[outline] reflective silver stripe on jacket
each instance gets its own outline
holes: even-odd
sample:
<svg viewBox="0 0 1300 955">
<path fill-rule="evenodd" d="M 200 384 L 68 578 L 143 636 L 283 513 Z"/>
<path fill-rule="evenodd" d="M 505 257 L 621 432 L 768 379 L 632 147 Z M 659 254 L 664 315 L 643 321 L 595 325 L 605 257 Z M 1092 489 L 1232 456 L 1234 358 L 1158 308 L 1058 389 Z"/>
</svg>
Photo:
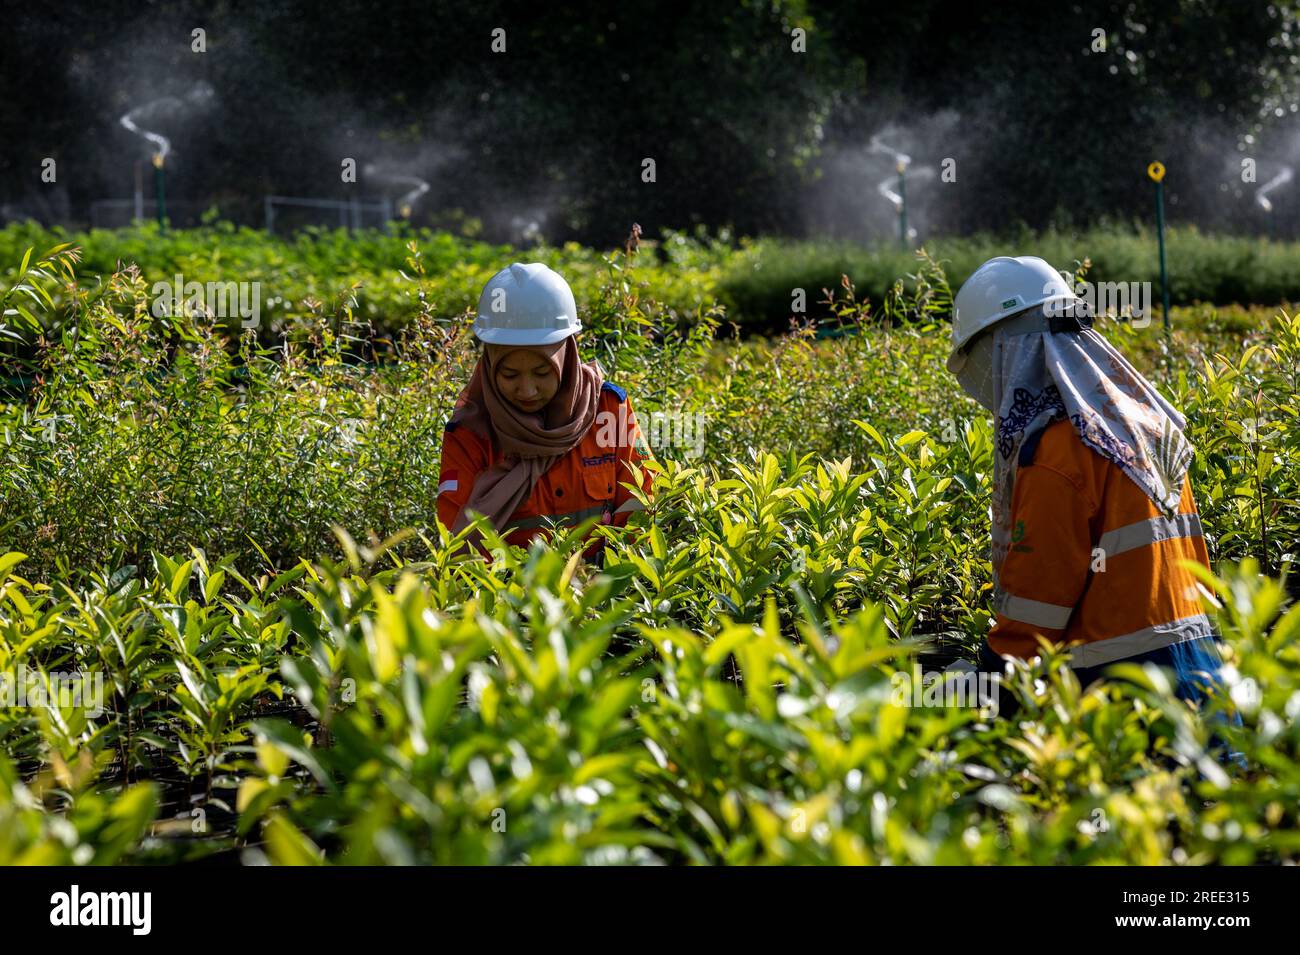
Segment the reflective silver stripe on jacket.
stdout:
<svg viewBox="0 0 1300 955">
<path fill-rule="evenodd" d="M 1149 627 L 1127 634 L 1078 646 L 1070 650 L 1070 662 L 1073 667 L 1086 668 L 1120 661 L 1149 651 L 1200 638 L 1213 636 L 1215 632 L 1211 621 L 1202 613 Z"/>
<path fill-rule="evenodd" d="M 1171 518 L 1162 516 L 1134 523 L 1106 532 L 1100 537 L 1097 546 L 1108 557 L 1166 540 L 1204 536 L 1199 516 L 1194 513 L 1182 513 Z"/>
<path fill-rule="evenodd" d="M 997 613 L 1010 619 L 1033 626 L 1052 629 L 1065 629 L 1074 610 L 1074 606 L 1062 606 L 1020 597 L 1003 591 L 995 597 L 994 608 Z"/>
</svg>

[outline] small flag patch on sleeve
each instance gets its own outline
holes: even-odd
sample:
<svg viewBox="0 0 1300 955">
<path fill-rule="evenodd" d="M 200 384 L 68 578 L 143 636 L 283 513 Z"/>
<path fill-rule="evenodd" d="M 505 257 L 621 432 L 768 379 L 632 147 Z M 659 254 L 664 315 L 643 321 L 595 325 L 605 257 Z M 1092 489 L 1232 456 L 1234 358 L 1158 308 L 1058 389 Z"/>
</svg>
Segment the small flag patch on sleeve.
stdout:
<svg viewBox="0 0 1300 955">
<path fill-rule="evenodd" d="M 459 486 L 458 475 L 458 471 L 454 470 L 448 470 L 443 473 L 441 482 L 438 487 L 438 494 L 457 491 Z"/>
</svg>

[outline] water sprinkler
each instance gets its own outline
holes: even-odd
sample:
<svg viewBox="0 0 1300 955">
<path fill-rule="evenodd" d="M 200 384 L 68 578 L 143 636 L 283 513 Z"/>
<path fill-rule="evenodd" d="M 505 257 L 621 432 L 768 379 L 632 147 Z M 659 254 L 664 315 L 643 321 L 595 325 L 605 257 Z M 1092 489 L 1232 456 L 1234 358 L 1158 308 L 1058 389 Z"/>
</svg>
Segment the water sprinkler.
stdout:
<svg viewBox="0 0 1300 955">
<path fill-rule="evenodd" d="M 1268 197 L 1269 193 L 1293 180 L 1293 169 L 1289 166 L 1283 166 L 1280 172 L 1257 190 L 1255 200 L 1262 210 L 1269 215 L 1268 222 L 1270 238 L 1275 238 L 1276 228 L 1276 219 L 1271 215 L 1274 208 L 1272 201 Z"/>
<path fill-rule="evenodd" d="M 161 107 L 184 110 L 186 102 L 192 107 L 201 109 L 207 107 L 213 99 L 214 91 L 210 84 L 199 81 L 184 96 L 184 102 L 176 97 L 169 96 L 154 100 L 128 111 L 119 120 L 120 124 L 129 131 L 142 137 L 154 145 L 155 151 L 151 159 L 155 169 L 155 184 L 158 220 L 161 231 L 165 231 L 165 202 L 164 165 L 171 148 L 170 140 L 161 134 L 141 127 L 135 119 L 141 114 L 151 112 Z M 142 201 L 137 198 L 137 214 L 142 212 Z M 137 183 L 137 197 L 141 194 Z"/>
<path fill-rule="evenodd" d="M 898 188 L 900 200 L 899 209 L 900 242 L 905 248 L 908 243 L 907 210 L 905 182 L 905 175 L 906 165 L 900 160 L 896 167 L 898 174 Z"/>
<path fill-rule="evenodd" d="M 1290 182 L 1293 178 L 1293 169 L 1289 166 L 1283 168 L 1279 173 L 1258 189 L 1255 200 L 1266 213 L 1271 213 L 1274 207 L 1272 202 L 1267 195 L 1274 190 Z"/>
<path fill-rule="evenodd" d="M 397 185 L 403 185 L 412 187 L 400 196 L 396 201 L 397 213 L 404 219 L 410 219 L 415 203 L 425 194 L 431 190 L 428 182 L 416 176 L 390 172 L 377 164 L 368 164 L 365 170 L 367 175 L 376 177 Z"/>
<path fill-rule="evenodd" d="M 129 131 L 143 137 L 156 147 L 152 160 L 155 170 L 156 210 L 160 231 L 165 231 L 165 204 L 164 165 L 166 157 L 170 150 L 170 141 L 163 135 L 140 127 L 134 119 L 138 114 L 156 109 L 160 106 L 181 106 L 180 101 L 173 97 L 165 97 L 148 103 L 129 111 L 119 119 L 120 124 Z"/>
<path fill-rule="evenodd" d="M 1169 308 L 1169 293 L 1166 262 L 1163 187 L 1163 181 L 1166 171 L 1162 163 L 1154 161 L 1148 165 L 1147 173 L 1155 184 L 1157 227 L 1162 294 L 1163 319 L 1166 336 L 1170 331 Z"/>
<path fill-rule="evenodd" d="M 160 152 L 153 156 L 152 160 L 155 170 L 155 180 L 157 215 L 160 231 L 165 233 L 166 227 L 164 155 Z"/>
<path fill-rule="evenodd" d="M 900 242 L 905 248 L 908 244 L 910 237 L 907 221 L 905 177 L 906 170 L 911 161 L 911 157 L 884 143 L 878 135 L 872 135 L 868 151 L 888 154 L 894 158 L 897 175 L 897 193 L 892 189 L 896 181 L 891 177 L 880 183 L 877 188 L 878 193 L 895 207 L 899 220 L 899 234 Z"/>
<path fill-rule="evenodd" d="M 429 191 L 430 187 L 428 183 L 415 177 L 399 177 L 406 181 L 415 183 L 414 188 L 400 197 L 397 202 L 399 213 L 403 218 L 410 219 L 414 203 L 422 196 Z"/>
</svg>

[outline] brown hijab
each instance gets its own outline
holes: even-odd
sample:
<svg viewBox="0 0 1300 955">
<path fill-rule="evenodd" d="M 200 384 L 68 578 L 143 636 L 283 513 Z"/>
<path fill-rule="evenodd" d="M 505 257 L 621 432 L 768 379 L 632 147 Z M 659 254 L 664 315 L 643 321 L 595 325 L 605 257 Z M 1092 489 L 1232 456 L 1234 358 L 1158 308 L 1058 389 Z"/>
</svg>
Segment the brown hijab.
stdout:
<svg viewBox="0 0 1300 955">
<path fill-rule="evenodd" d="M 558 460 L 580 442 L 595 421 L 604 377 L 598 362 L 581 363 L 575 339 L 571 335 L 560 342 L 546 346 L 485 345 L 471 378 L 459 399 L 448 424 L 467 428 L 490 442 L 502 459 L 478 475 L 470 496 L 451 530 L 457 533 L 469 523 L 468 512 L 472 510 L 487 516 L 495 529 L 501 530 L 514 512 L 528 499 L 537 480 Z M 540 411 L 531 413 L 519 410 L 502 395 L 496 384 L 496 371 L 505 357 L 517 349 L 539 354 L 553 366 L 560 382 L 555 396 Z"/>
</svg>

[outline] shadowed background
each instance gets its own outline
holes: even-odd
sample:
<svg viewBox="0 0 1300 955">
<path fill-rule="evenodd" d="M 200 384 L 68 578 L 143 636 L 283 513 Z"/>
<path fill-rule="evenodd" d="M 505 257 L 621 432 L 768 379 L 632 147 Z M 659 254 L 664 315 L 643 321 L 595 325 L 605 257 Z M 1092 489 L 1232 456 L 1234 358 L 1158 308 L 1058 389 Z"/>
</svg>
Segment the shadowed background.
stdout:
<svg viewBox="0 0 1300 955">
<path fill-rule="evenodd" d="M 604 242 L 635 218 L 653 235 L 665 228 L 728 227 L 742 233 L 875 239 L 897 234 L 895 211 L 880 189 L 894 175 L 895 151 L 909 156 L 909 220 L 920 236 L 1016 228 L 1073 227 L 1150 217 L 1149 160 L 1166 160 L 1170 221 L 1241 233 L 1295 236 L 1298 221 L 1293 183 L 1277 186 L 1268 212 L 1259 189 L 1288 170 L 1300 151 L 1293 7 L 1148 0 L 1065 5 L 1046 15 L 1041 4 L 803 2 L 562 4 L 309 2 L 198 5 L 101 0 L 19 10 L 0 35 L 0 218 L 84 225 L 95 200 L 131 197 L 137 159 L 147 162 L 153 147 L 118 121 L 131 110 L 173 98 L 140 114 L 140 124 L 169 137 L 168 210 L 180 225 L 215 207 L 220 218 L 261 226 L 265 194 L 398 201 L 422 180 L 430 187 L 410 204 L 415 224 L 451 227 L 493 239 Z M 340 182 L 342 158 L 357 159 L 358 183 Z M 44 157 L 58 160 L 57 183 L 40 181 Z M 1256 160 L 1256 182 L 1242 182 L 1242 158 Z M 955 159 L 956 182 L 940 181 L 942 160 Z M 191 51 L 195 28 L 206 30 L 206 53 Z M 792 52 L 794 29 L 806 30 L 806 53 Z M 495 28 L 505 29 L 506 52 L 490 50 Z M 656 160 L 656 182 L 641 181 L 645 158 Z"/>
</svg>

